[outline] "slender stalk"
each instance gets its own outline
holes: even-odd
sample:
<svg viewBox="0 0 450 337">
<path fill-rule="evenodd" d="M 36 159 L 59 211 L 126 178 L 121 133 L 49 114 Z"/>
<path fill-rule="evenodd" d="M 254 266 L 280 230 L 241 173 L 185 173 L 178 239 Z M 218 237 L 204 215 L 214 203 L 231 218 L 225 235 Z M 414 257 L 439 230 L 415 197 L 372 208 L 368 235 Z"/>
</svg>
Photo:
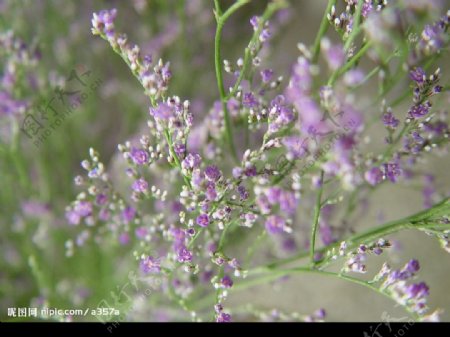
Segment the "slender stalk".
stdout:
<svg viewBox="0 0 450 337">
<path fill-rule="evenodd" d="M 215 68 L 217 83 L 221 100 L 223 113 L 224 113 L 225 129 L 225 136 L 232 155 L 235 160 L 238 161 L 237 153 L 233 141 L 233 137 L 231 121 L 226 102 L 227 97 L 225 91 L 223 80 L 221 49 L 222 30 L 227 19 L 238 9 L 249 2 L 249 0 L 241 0 L 235 3 L 222 15 L 221 12 L 219 1 L 215 0 L 215 15 L 217 24 L 215 38 L 215 53 L 214 57 L 215 61 Z"/>
<path fill-rule="evenodd" d="M 336 3 L 336 0 L 329 0 L 319 28 L 319 30 L 315 39 L 313 47 L 312 60 L 313 63 L 317 63 L 318 58 L 320 51 L 320 43 L 323 36 L 325 35 L 329 25 L 327 16 L 331 9 Z"/>
<path fill-rule="evenodd" d="M 360 28 L 361 14 L 364 1 L 363 0 L 359 0 L 356 9 L 356 13 L 355 13 L 353 25 L 352 30 L 349 36 L 344 45 L 344 49 L 346 53 L 350 47 L 352 43 L 361 30 Z"/>
<path fill-rule="evenodd" d="M 423 222 L 432 217 L 440 214 L 442 215 L 450 213 L 450 198 L 446 198 L 432 207 L 409 216 L 398 220 L 388 222 L 380 226 L 376 227 L 355 235 L 351 236 L 344 240 L 347 244 L 348 249 L 351 249 L 363 243 L 367 243 L 376 239 L 382 237 L 392 234 L 404 229 L 416 229 L 426 227 L 428 226 Z M 261 270 L 267 268 L 274 269 L 283 265 L 299 261 L 308 256 L 308 252 L 302 252 L 294 256 L 276 261 L 253 269 L 254 270 Z M 324 247 L 316 251 L 326 255 L 329 252 L 331 252 L 339 247 L 340 243 L 339 242 Z"/>
<path fill-rule="evenodd" d="M 333 72 L 328 82 L 328 86 L 332 86 L 341 75 L 345 73 L 358 62 L 361 57 L 368 51 L 371 46 L 371 42 L 366 42 L 356 54 L 342 67 Z"/>
<path fill-rule="evenodd" d="M 259 41 L 259 37 L 261 33 L 265 23 L 270 19 L 275 12 L 279 10 L 288 6 L 287 2 L 283 0 L 277 0 L 279 1 L 269 3 L 265 11 L 261 17 L 258 28 L 254 33 L 248 45 L 244 52 L 244 60 L 242 68 L 236 81 L 233 87 L 227 97 L 228 100 L 235 95 L 238 90 L 241 83 L 247 73 L 249 68 L 251 64 L 251 49 Z"/>
<path fill-rule="evenodd" d="M 320 179 L 320 185 L 316 200 L 316 202 L 312 227 L 310 243 L 310 262 L 313 266 L 314 265 L 315 243 L 316 234 L 319 220 L 321 205 L 321 201 L 323 190 L 323 184 L 324 172 L 322 169 Z"/>
</svg>

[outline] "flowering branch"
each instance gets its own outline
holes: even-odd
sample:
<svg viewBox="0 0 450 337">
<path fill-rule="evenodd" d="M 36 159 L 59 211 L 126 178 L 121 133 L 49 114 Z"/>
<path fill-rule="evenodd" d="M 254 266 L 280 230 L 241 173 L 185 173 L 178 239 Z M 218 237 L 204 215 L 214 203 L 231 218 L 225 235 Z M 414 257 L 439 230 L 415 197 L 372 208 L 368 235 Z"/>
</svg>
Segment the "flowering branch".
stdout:
<svg viewBox="0 0 450 337">
<path fill-rule="evenodd" d="M 314 211 L 314 215 L 311 233 L 310 246 L 310 263 L 313 264 L 315 263 L 315 249 L 316 233 L 319 220 L 320 212 L 322 204 L 322 201 L 321 201 L 324 184 L 324 172 L 322 171 L 321 170 L 319 183 L 319 188 L 316 200 L 316 203 Z"/>
<path fill-rule="evenodd" d="M 249 0 L 240 0 L 235 3 L 223 14 L 220 7 L 219 0 L 215 0 L 215 15 L 217 24 L 215 38 L 215 68 L 217 81 L 224 115 L 226 138 L 233 157 L 237 162 L 237 153 L 233 141 L 233 137 L 231 121 L 226 102 L 226 95 L 223 81 L 221 51 L 221 39 L 222 31 L 226 21 L 235 11 L 249 2 Z"/>
</svg>

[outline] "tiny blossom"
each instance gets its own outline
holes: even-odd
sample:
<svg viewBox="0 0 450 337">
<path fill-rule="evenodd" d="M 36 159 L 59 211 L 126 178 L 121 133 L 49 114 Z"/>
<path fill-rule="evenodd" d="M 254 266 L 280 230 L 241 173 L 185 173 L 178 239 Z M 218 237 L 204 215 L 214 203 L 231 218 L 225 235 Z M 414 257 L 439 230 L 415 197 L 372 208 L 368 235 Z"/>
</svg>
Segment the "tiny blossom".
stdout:
<svg viewBox="0 0 450 337">
<path fill-rule="evenodd" d="M 77 203 L 76 202 L 74 209 L 74 210 L 80 217 L 84 217 L 88 216 L 92 214 L 93 208 L 91 203 L 87 201 L 81 201 Z"/>
<path fill-rule="evenodd" d="M 147 181 L 141 178 L 133 182 L 132 189 L 135 191 L 140 193 L 144 193 L 148 191 L 148 185 Z"/>
<path fill-rule="evenodd" d="M 122 212 L 122 218 L 124 222 L 126 224 L 130 222 L 134 219 L 136 214 L 136 210 L 132 207 L 131 206 L 127 206 Z"/>
<path fill-rule="evenodd" d="M 221 279 L 220 284 L 220 286 L 223 288 L 231 288 L 233 286 L 233 282 L 231 278 L 229 276 L 225 276 Z"/>
<path fill-rule="evenodd" d="M 344 83 L 348 86 L 355 86 L 360 85 L 363 81 L 365 77 L 365 75 L 363 71 L 359 69 L 353 69 L 345 73 L 345 74 L 343 78 Z"/>
<path fill-rule="evenodd" d="M 420 267 L 419 261 L 413 259 L 409 261 L 405 267 L 411 274 L 417 273 L 419 271 Z"/>
<path fill-rule="evenodd" d="M 249 108 L 254 108 L 258 107 L 258 102 L 253 94 L 254 93 L 248 92 L 243 95 L 243 101 L 242 103 L 244 107 Z"/>
<path fill-rule="evenodd" d="M 272 69 L 266 69 L 261 71 L 261 77 L 263 82 L 266 83 L 270 82 L 272 79 L 274 73 Z"/>
<path fill-rule="evenodd" d="M 255 166 L 253 165 L 249 165 L 251 166 L 246 167 L 244 171 L 244 174 L 248 177 L 253 177 L 257 175 L 257 170 Z"/>
<path fill-rule="evenodd" d="M 424 70 L 422 68 L 418 67 L 408 73 L 410 77 L 410 78 L 418 84 L 420 85 L 424 83 L 426 79 L 426 74 Z"/>
<path fill-rule="evenodd" d="M 259 18 L 256 16 L 252 16 L 250 20 L 250 23 L 255 31 L 258 29 L 259 22 Z"/>
<path fill-rule="evenodd" d="M 78 225 L 80 222 L 81 218 L 79 214 L 75 211 L 69 210 L 71 211 L 67 211 L 65 215 L 68 222 L 72 225 Z"/>
<path fill-rule="evenodd" d="M 140 268 L 142 271 L 142 272 L 146 274 L 151 273 L 159 273 L 161 270 L 160 264 L 159 260 L 156 259 L 150 256 L 146 256 L 148 257 L 143 258 L 140 263 Z"/>
<path fill-rule="evenodd" d="M 287 228 L 286 221 L 283 217 L 276 215 L 272 215 L 267 218 L 267 219 L 265 223 L 265 227 L 267 231 L 271 234 L 279 234 L 285 232 Z"/>
<path fill-rule="evenodd" d="M 283 143 L 286 147 L 289 153 L 293 159 L 298 159 L 302 157 L 308 152 L 307 145 L 307 139 L 303 139 L 299 137 L 295 136 L 291 136 L 283 138 Z"/>
<path fill-rule="evenodd" d="M 216 322 L 221 323 L 226 323 L 231 322 L 231 315 L 227 313 L 222 312 L 220 313 L 219 313 L 216 319 Z"/>
<path fill-rule="evenodd" d="M 413 118 L 420 118 L 428 114 L 429 112 L 430 107 L 430 103 L 428 102 L 424 103 L 426 104 L 421 104 L 413 106 L 409 111 L 409 115 Z"/>
<path fill-rule="evenodd" d="M 183 246 L 177 251 L 178 261 L 181 262 L 191 262 L 193 257 L 192 252 L 191 252 L 184 246 Z"/>
<path fill-rule="evenodd" d="M 387 113 L 383 115 L 382 120 L 384 125 L 395 129 L 399 124 L 399 120 L 396 118 L 395 117 L 392 112 L 387 112 Z"/>
<path fill-rule="evenodd" d="M 202 227 L 207 227 L 209 223 L 209 218 L 207 214 L 201 214 L 197 217 L 196 222 L 197 224 Z"/>
<path fill-rule="evenodd" d="M 136 148 L 133 148 L 130 154 L 132 159 L 135 164 L 139 165 L 143 165 L 147 163 L 148 161 L 148 153 L 144 150 Z"/>
<path fill-rule="evenodd" d="M 399 164 L 395 163 L 385 163 L 384 165 L 383 163 L 383 168 L 385 176 L 392 182 L 397 182 L 398 178 L 402 173 L 402 171 L 400 168 Z"/>
<path fill-rule="evenodd" d="M 247 190 L 244 186 L 240 185 L 239 185 L 237 189 L 238 192 L 241 200 L 247 200 L 249 196 L 249 194 Z"/>
<path fill-rule="evenodd" d="M 136 227 L 135 233 L 136 237 L 140 239 L 144 239 L 148 234 L 148 232 L 147 228 L 143 227 L 138 227 L 137 229 Z"/>
<path fill-rule="evenodd" d="M 326 60 L 331 70 L 335 70 L 342 66 L 345 60 L 345 54 L 343 49 L 342 46 L 338 45 L 332 45 L 330 41 L 327 39 L 323 39 L 321 43 L 324 51 L 325 52 Z"/>
<path fill-rule="evenodd" d="M 150 108 L 150 114 L 156 118 L 166 120 L 171 118 L 174 117 L 174 110 L 172 107 L 165 103 L 161 103 L 155 108 Z"/>
<path fill-rule="evenodd" d="M 108 199 L 108 198 L 105 194 L 101 193 L 96 196 L 96 204 L 102 206 L 100 205 L 105 205 Z"/>
<path fill-rule="evenodd" d="M 221 174 L 221 173 L 217 166 L 213 165 L 211 166 L 206 167 L 205 172 L 205 174 L 206 178 L 212 181 L 216 181 L 220 178 Z"/>
<path fill-rule="evenodd" d="M 183 169 L 190 170 L 195 169 L 193 168 L 198 168 L 201 162 L 201 158 L 200 155 L 196 154 L 193 154 L 189 153 L 183 161 L 182 164 Z"/>
<path fill-rule="evenodd" d="M 364 176 L 366 180 L 370 185 L 374 186 L 382 182 L 383 180 L 383 173 L 380 168 L 376 167 L 374 167 L 366 171 Z"/>
</svg>

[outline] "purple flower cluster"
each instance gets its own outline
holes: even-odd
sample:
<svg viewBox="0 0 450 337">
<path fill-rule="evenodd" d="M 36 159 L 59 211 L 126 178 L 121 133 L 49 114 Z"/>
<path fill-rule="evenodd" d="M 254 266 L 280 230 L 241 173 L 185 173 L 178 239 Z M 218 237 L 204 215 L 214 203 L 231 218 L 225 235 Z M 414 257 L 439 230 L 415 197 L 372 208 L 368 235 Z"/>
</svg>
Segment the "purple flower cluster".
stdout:
<svg viewBox="0 0 450 337">
<path fill-rule="evenodd" d="M 395 300 L 401 304 L 405 304 L 410 310 L 420 315 L 424 315 L 428 309 L 426 302 L 429 295 L 429 288 L 425 282 L 419 282 L 415 283 L 409 282 L 413 280 L 420 268 L 419 262 L 413 258 L 401 269 L 391 269 L 386 263 L 374 279 L 378 282 L 381 282 L 380 289 L 385 292 L 389 293 Z"/>
</svg>

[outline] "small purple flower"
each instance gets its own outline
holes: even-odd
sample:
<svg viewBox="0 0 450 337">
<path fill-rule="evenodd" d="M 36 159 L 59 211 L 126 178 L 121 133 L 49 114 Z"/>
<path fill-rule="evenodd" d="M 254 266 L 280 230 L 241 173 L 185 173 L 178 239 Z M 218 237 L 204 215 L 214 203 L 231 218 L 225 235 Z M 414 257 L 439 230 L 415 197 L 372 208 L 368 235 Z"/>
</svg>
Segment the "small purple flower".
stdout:
<svg viewBox="0 0 450 337">
<path fill-rule="evenodd" d="M 241 185 L 239 185 L 237 189 L 238 192 L 241 200 L 247 200 L 249 196 L 249 194 L 245 187 Z"/>
<path fill-rule="evenodd" d="M 384 172 L 385 176 L 392 182 L 394 183 L 397 182 L 398 178 L 401 174 L 402 172 L 398 164 L 396 163 L 385 163 L 384 165 L 383 163 Z"/>
<path fill-rule="evenodd" d="M 79 224 L 81 219 L 80 215 L 76 212 L 72 210 L 68 211 L 67 211 L 65 215 L 67 220 L 68 221 L 70 225 L 77 225 Z"/>
<path fill-rule="evenodd" d="M 185 145 L 181 143 L 178 143 L 174 145 L 174 150 L 178 157 L 184 157 L 184 155 L 186 151 L 186 147 Z"/>
<path fill-rule="evenodd" d="M 271 234 L 279 234 L 285 232 L 286 224 L 286 222 L 284 218 L 278 215 L 272 215 L 267 218 L 267 219 L 265 223 L 265 227 L 267 231 Z"/>
<path fill-rule="evenodd" d="M 307 144 L 308 146 L 308 138 L 304 139 L 301 138 L 297 136 L 291 136 L 283 138 L 283 143 L 286 147 L 289 154 L 294 159 L 298 159 L 304 156 L 308 151 Z"/>
<path fill-rule="evenodd" d="M 220 286 L 223 288 L 231 288 L 233 286 L 233 282 L 231 278 L 227 275 L 223 277 L 220 282 Z"/>
<path fill-rule="evenodd" d="M 98 218 L 100 219 L 98 220 L 104 221 L 108 221 L 110 216 L 110 213 L 108 209 L 106 208 L 102 208 L 99 212 Z"/>
<path fill-rule="evenodd" d="M 271 205 L 275 205 L 275 204 L 279 203 L 280 197 L 282 193 L 282 192 L 281 188 L 277 187 L 271 187 L 265 192 L 268 201 Z"/>
<path fill-rule="evenodd" d="M 173 117 L 174 117 L 174 110 L 172 107 L 165 103 L 160 103 L 158 107 L 154 108 L 150 107 L 150 115 L 151 115 L 156 118 L 160 119 L 167 120 Z"/>
<path fill-rule="evenodd" d="M 211 182 L 208 183 L 210 184 L 207 184 L 205 195 L 208 200 L 212 201 L 216 200 L 217 196 L 217 192 L 215 186 L 215 184 Z"/>
<path fill-rule="evenodd" d="M 227 313 L 222 312 L 220 313 L 219 313 L 216 319 L 216 322 L 221 323 L 226 323 L 231 322 L 231 315 Z"/>
<path fill-rule="evenodd" d="M 117 13 L 117 9 L 113 9 L 109 10 L 103 10 L 98 13 L 93 13 L 92 23 L 94 34 L 105 33 L 108 37 L 112 37 L 114 34 L 114 21 L 116 17 Z"/>
<path fill-rule="evenodd" d="M 130 155 L 131 155 L 131 158 L 135 164 L 139 165 L 143 165 L 147 163 L 149 158 L 148 153 L 144 150 L 136 148 L 132 148 Z"/>
<path fill-rule="evenodd" d="M 253 165 L 251 165 L 244 170 L 244 174 L 248 177 L 253 177 L 257 175 L 257 170 L 255 166 Z"/>
<path fill-rule="evenodd" d="M 148 232 L 147 228 L 141 226 L 141 227 L 136 228 L 135 233 L 136 237 L 140 239 L 144 239 L 147 236 Z"/>
<path fill-rule="evenodd" d="M 425 82 L 426 78 L 426 74 L 424 70 L 422 68 L 418 67 L 408 73 L 410 77 L 410 78 L 418 84 L 421 84 Z"/>
<path fill-rule="evenodd" d="M 335 70 L 342 66 L 345 61 L 346 56 L 343 48 L 342 45 L 338 44 L 333 45 L 327 38 L 324 38 L 321 43 L 325 56 L 326 61 L 328 65 L 331 70 Z"/>
<path fill-rule="evenodd" d="M 380 247 L 376 247 L 372 250 L 375 255 L 381 255 L 383 251 Z"/>
<path fill-rule="evenodd" d="M 420 118 L 428 114 L 430 106 L 431 106 L 429 102 L 424 103 L 426 104 L 419 104 L 412 107 L 409 111 L 409 115 L 413 118 Z"/>
<path fill-rule="evenodd" d="M 243 99 L 242 103 L 244 107 L 249 108 L 256 108 L 258 105 L 258 103 L 256 99 L 252 93 L 250 92 L 243 94 Z"/>
<path fill-rule="evenodd" d="M 147 257 L 141 260 L 140 264 L 140 268 L 142 272 L 146 274 L 153 273 L 159 273 L 161 269 L 159 260 L 150 256 Z"/>
<path fill-rule="evenodd" d="M 178 249 L 177 254 L 179 263 L 180 262 L 191 262 L 192 260 L 193 255 L 185 246 L 182 246 Z"/>
<path fill-rule="evenodd" d="M 423 298 L 429 295 L 429 288 L 426 283 L 422 282 L 418 283 L 415 283 L 408 286 L 407 287 L 405 293 L 409 299 L 418 299 Z"/>
<path fill-rule="evenodd" d="M 74 211 L 81 217 L 86 217 L 92 214 L 92 205 L 90 202 L 86 201 L 80 201 L 76 203 L 74 207 Z"/>
<path fill-rule="evenodd" d="M 206 214 L 201 214 L 197 217 L 196 222 L 197 224 L 202 227 L 207 227 L 209 223 L 209 216 Z"/>
<path fill-rule="evenodd" d="M 189 153 L 183 161 L 182 164 L 182 168 L 188 170 L 192 170 L 199 167 L 201 162 L 201 158 L 199 154 L 195 154 Z"/>
<path fill-rule="evenodd" d="M 344 83 L 348 86 L 356 86 L 362 83 L 365 77 L 365 75 L 363 71 L 359 69 L 353 69 L 345 73 L 345 74 L 343 78 Z"/>
<path fill-rule="evenodd" d="M 212 181 L 216 181 L 220 178 L 221 174 L 220 170 L 214 165 L 206 167 L 205 171 L 205 175 L 208 180 Z"/>
<path fill-rule="evenodd" d="M 259 22 L 259 18 L 256 16 L 252 16 L 250 20 L 250 23 L 255 31 L 258 29 Z"/>
<path fill-rule="evenodd" d="M 108 199 L 106 195 L 102 193 L 101 193 L 96 196 L 96 204 L 99 205 L 104 205 L 107 201 Z"/>
<path fill-rule="evenodd" d="M 272 78 L 274 73 L 272 69 L 266 69 L 261 71 L 261 76 L 263 83 L 267 83 L 270 82 Z"/>
<path fill-rule="evenodd" d="M 366 180 L 370 185 L 374 186 L 382 182 L 383 180 L 383 172 L 378 167 L 374 167 L 367 171 L 366 171 L 364 176 Z"/>
<path fill-rule="evenodd" d="M 148 185 L 147 181 L 141 178 L 137 180 L 132 184 L 132 189 L 136 192 L 140 193 L 144 193 L 148 191 Z"/>
<path fill-rule="evenodd" d="M 243 169 L 239 167 L 235 167 L 232 169 L 232 173 L 233 177 L 237 179 L 241 177 L 243 173 Z"/>
<path fill-rule="evenodd" d="M 412 274 L 414 274 L 418 272 L 420 268 L 419 260 L 413 259 L 409 261 L 405 267 L 406 270 Z"/>
<path fill-rule="evenodd" d="M 271 36 L 271 33 L 269 29 L 267 28 L 266 28 L 262 30 L 259 36 L 259 40 L 262 42 L 264 42 L 268 40 Z"/>
<path fill-rule="evenodd" d="M 361 13 L 364 18 L 366 18 L 372 10 L 373 8 L 372 4 L 369 2 L 364 2 L 362 8 Z"/>
<path fill-rule="evenodd" d="M 271 206 L 266 195 L 261 195 L 257 198 L 256 202 L 262 214 L 266 214 L 270 213 L 271 209 Z"/>
<path fill-rule="evenodd" d="M 294 193 L 292 192 L 287 191 L 283 191 L 280 196 L 279 198 L 280 210 L 289 214 L 294 214 L 297 208 L 297 200 Z"/>
<path fill-rule="evenodd" d="M 384 125 L 395 129 L 398 125 L 399 124 L 399 120 L 395 118 L 395 117 L 392 112 L 387 112 L 387 113 L 383 115 L 382 120 Z"/>
<path fill-rule="evenodd" d="M 134 218 L 136 214 L 136 210 L 132 207 L 131 206 L 127 206 L 122 212 L 122 218 L 125 224 L 127 224 L 131 222 Z"/>
</svg>

